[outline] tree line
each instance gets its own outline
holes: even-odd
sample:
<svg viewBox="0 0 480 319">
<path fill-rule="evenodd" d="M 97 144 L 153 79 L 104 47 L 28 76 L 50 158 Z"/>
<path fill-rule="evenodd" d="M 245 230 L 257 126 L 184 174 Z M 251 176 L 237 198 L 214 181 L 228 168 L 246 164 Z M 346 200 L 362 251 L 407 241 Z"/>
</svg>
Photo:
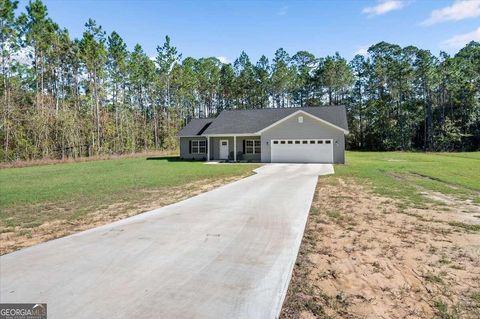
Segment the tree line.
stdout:
<svg viewBox="0 0 480 319">
<path fill-rule="evenodd" d="M 4 161 L 23 159 L 58 158 L 124 153 L 155 149 L 173 149 L 177 147 L 176 132 L 192 118 L 214 116 L 225 109 L 269 108 L 334 105 L 347 105 L 350 133 L 347 139 L 349 149 L 372 150 L 416 150 L 439 151 L 480 149 L 480 43 L 472 41 L 452 57 L 442 51 L 439 56 L 413 46 L 404 47 L 384 42 L 369 47 L 367 56 L 357 55 L 350 62 L 339 55 L 316 57 L 311 52 L 301 51 L 291 55 L 281 48 L 276 51 L 272 60 L 263 55 L 254 63 L 244 51 L 233 63 L 223 63 L 217 58 L 183 58 L 168 36 L 158 48 L 155 57 L 149 57 L 138 43 L 130 52 L 121 36 L 116 31 L 109 34 L 94 20 L 88 20 L 81 39 L 74 39 L 48 16 L 47 7 L 39 0 L 30 1 L 23 12 L 17 14 L 17 0 L 0 0 L 1 102 L 0 158 Z"/>
</svg>

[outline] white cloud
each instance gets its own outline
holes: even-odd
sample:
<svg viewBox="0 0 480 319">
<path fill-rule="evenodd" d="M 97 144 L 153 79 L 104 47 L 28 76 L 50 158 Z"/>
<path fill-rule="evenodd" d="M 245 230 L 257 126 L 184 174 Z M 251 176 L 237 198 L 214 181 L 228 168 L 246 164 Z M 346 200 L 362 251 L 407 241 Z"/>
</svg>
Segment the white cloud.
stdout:
<svg viewBox="0 0 480 319">
<path fill-rule="evenodd" d="M 226 64 L 230 63 L 229 59 L 227 57 L 223 56 L 220 56 L 216 57 L 221 63 Z"/>
<path fill-rule="evenodd" d="M 361 46 L 363 47 L 359 47 L 355 52 L 355 55 L 359 55 L 366 56 L 368 55 L 368 50 L 369 46 Z"/>
<path fill-rule="evenodd" d="M 480 0 L 456 0 L 452 5 L 439 9 L 432 11 L 429 18 L 422 22 L 422 26 L 423 25 L 429 26 L 440 22 L 449 21 L 456 21 L 471 18 L 480 17 Z"/>
<path fill-rule="evenodd" d="M 382 15 L 387 13 L 391 11 L 398 10 L 404 7 L 404 2 L 400 0 L 380 0 L 378 4 L 375 6 L 367 7 L 362 10 L 362 13 L 367 14 L 371 16 L 378 15 Z"/>
<path fill-rule="evenodd" d="M 462 47 L 468 43 L 472 41 L 480 41 L 480 27 L 475 30 L 471 32 L 456 35 L 445 41 L 441 43 L 444 47 L 458 49 Z"/>
</svg>

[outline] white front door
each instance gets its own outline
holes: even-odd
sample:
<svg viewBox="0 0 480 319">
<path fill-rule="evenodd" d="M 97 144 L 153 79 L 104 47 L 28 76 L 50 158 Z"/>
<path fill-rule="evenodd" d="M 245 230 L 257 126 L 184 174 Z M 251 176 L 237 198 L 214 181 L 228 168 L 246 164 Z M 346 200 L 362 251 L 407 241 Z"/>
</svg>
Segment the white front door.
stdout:
<svg viewBox="0 0 480 319">
<path fill-rule="evenodd" d="M 333 139 L 304 139 L 300 140 L 271 140 L 271 162 L 310 163 L 333 163 Z"/>
<path fill-rule="evenodd" d="M 228 140 L 220 140 L 219 143 L 219 158 L 222 159 L 228 159 L 229 147 L 229 145 Z"/>
</svg>

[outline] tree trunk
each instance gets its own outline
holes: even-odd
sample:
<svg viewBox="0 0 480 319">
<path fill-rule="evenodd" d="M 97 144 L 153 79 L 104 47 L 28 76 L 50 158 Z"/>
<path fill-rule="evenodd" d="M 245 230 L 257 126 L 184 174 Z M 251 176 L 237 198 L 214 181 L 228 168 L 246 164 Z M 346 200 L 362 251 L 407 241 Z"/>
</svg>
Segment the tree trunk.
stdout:
<svg viewBox="0 0 480 319">
<path fill-rule="evenodd" d="M 101 145 L 100 126 L 100 110 L 99 106 L 98 87 L 98 83 L 97 74 L 95 70 L 94 77 L 94 93 L 95 105 L 96 123 L 97 143 L 97 154 L 101 153 L 100 152 Z"/>
</svg>

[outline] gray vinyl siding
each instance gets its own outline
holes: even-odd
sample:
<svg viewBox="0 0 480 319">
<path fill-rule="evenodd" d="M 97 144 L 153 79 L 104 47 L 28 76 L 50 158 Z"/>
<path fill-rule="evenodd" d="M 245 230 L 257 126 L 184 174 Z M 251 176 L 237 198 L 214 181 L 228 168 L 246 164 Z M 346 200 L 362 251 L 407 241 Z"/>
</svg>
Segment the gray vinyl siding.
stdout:
<svg viewBox="0 0 480 319">
<path fill-rule="evenodd" d="M 243 152 L 243 141 L 246 140 L 260 140 L 260 136 L 255 136 L 251 137 L 237 137 L 237 155 L 238 153 L 239 152 Z M 241 155 L 243 158 L 243 160 L 256 162 L 260 162 L 261 160 L 261 154 L 246 154 L 246 153 Z"/>
<path fill-rule="evenodd" d="M 211 137 L 210 142 L 211 160 L 217 160 L 221 157 L 219 155 L 220 144 L 220 140 L 228 140 L 229 146 L 229 158 L 233 160 L 234 144 L 233 146 L 234 140 L 233 136 L 226 137 Z M 240 136 L 236 138 L 236 144 L 237 155 L 240 153 L 243 153 L 243 140 L 258 140 L 261 138 L 258 136 L 248 137 Z M 259 162 L 261 159 L 260 154 L 242 154 L 236 158 L 238 160 L 242 160 Z"/>
<path fill-rule="evenodd" d="M 210 159 L 213 160 L 219 160 L 220 158 L 220 140 L 228 140 L 229 152 L 229 156 L 230 158 L 230 153 L 233 152 L 233 137 L 211 137 L 210 140 L 210 147 L 211 155 Z"/>
<path fill-rule="evenodd" d="M 189 160 L 193 159 L 198 160 L 206 160 L 207 156 L 207 154 L 194 154 L 190 153 L 190 151 L 189 142 L 193 140 L 203 140 L 207 141 L 205 137 L 198 136 L 200 137 L 180 137 L 180 158 L 185 159 L 189 159 Z"/>
<path fill-rule="evenodd" d="M 345 159 L 345 137 L 343 131 L 321 122 L 307 115 L 303 114 L 303 119 L 303 123 L 298 123 L 298 115 L 294 116 L 275 126 L 263 132 L 261 136 L 261 145 L 262 149 L 261 162 L 271 162 L 271 154 L 270 145 L 272 139 L 333 139 L 333 143 L 334 163 L 344 163 Z"/>
</svg>

